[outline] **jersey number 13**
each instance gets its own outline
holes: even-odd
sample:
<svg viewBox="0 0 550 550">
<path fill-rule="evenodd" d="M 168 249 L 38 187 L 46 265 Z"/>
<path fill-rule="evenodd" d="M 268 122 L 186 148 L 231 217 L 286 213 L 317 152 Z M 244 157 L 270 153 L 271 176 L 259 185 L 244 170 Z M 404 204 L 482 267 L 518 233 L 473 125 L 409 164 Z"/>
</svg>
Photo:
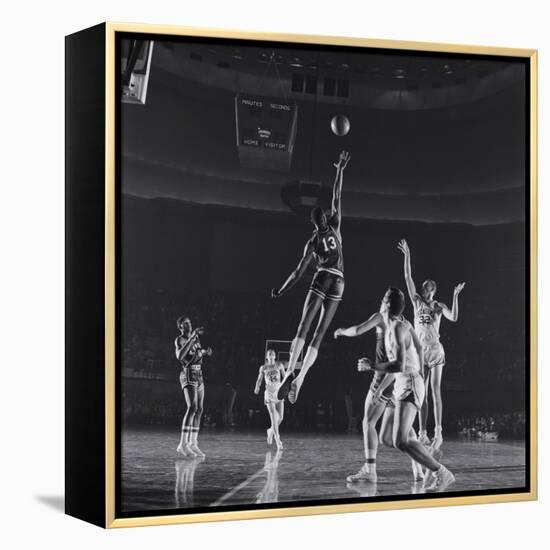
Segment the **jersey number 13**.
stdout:
<svg viewBox="0 0 550 550">
<path fill-rule="evenodd" d="M 322 240 L 325 252 L 330 252 L 331 250 L 335 250 L 337 247 L 336 240 L 334 236 L 330 236 L 327 238 L 323 238 Z"/>
</svg>

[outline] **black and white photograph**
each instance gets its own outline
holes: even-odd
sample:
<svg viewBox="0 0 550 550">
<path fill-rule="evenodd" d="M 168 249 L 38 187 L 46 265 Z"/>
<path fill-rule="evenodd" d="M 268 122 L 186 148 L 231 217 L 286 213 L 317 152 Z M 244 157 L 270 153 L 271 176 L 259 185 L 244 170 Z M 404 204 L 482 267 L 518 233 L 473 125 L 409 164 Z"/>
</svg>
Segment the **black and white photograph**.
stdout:
<svg viewBox="0 0 550 550">
<path fill-rule="evenodd" d="M 510 56 L 131 33 L 117 33 L 116 52 L 117 271 L 116 516 L 130 517 L 524 493 L 530 491 L 530 68 L 528 59 Z"/>
</svg>

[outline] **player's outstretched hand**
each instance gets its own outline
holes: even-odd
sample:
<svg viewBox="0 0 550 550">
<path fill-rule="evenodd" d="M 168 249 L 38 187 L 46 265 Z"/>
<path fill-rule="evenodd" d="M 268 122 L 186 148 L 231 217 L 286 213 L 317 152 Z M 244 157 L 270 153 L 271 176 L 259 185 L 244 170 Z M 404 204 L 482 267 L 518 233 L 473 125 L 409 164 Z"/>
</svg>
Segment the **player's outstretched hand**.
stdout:
<svg viewBox="0 0 550 550">
<path fill-rule="evenodd" d="M 463 289 L 464 288 L 466 283 L 464 282 L 462 282 L 455 286 L 454 290 L 454 294 L 458 296 Z"/>
<path fill-rule="evenodd" d="M 205 354 L 208 356 L 211 356 L 213 353 L 213 351 L 211 347 L 209 347 L 205 350 Z"/>
<path fill-rule="evenodd" d="M 340 153 L 339 157 L 338 162 L 333 164 L 335 167 L 343 171 L 347 166 L 351 157 L 350 153 L 344 150 Z"/>
<path fill-rule="evenodd" d="M 410 255 L 410 250 L 407 241 L 404 239 L 403 239 L 399 241 L 398 245 L 398 249 L 405 255 Z"/>
<path fill-rule="evenodd" d="M 281 294 L 279 290 L 275 288 L 272 288 L 271 291 L 271 297 L 273 298 L 277 298 L 281 296 Z"/>
<path fill-rule="evenodd" d="M 342 330 L 343 329 L 339 328 L 335 330 L 334 335 L 334 339 L 336 339 L 340 336 L 342 335 Z"/>
<path fill-rule="evenodd" d="M 359 358 L 357 365 L 357 370 L 360 372 L 364 372 L 372 369 L 372 363 L 370 359 L 365 357 L 360 359 Z"/>
</svg>

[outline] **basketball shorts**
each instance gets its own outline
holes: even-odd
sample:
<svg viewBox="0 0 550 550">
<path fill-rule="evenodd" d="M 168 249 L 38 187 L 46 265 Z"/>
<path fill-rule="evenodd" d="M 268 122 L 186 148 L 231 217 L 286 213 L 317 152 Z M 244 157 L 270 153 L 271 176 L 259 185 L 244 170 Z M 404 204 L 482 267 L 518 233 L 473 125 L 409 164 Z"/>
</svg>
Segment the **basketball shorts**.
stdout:
<svg viewBox="0 0 550 550">
<path fill-rule="evenodd" d="M 264 393 L 264 402 L 267 406 L 268 403 L 276 403 L 280 402 L 280 401 L 277 396 L 279 388 L 280 388 L 280 384 L 274 384 L 276 385 L 271 385 L 267 388 L 266 389 Z"/>
<path fill-rule="evenodd" d="M 396 375 L 395 385 L 393 392 L 393 396 L 396 401 L 400 401 L 411 402 L 420 410 L 424 400 L 425 394 L 425 387 L 423 377 L 417 372 L 408 374 L 400 373 Z"/>
<path fill-rule="evenodd" d="M 385 349 L 385 345 L 383 336 L 377 336 L 376 347 L 376 363 L 380 363 L 388 361 Z M 379 398 L 382 401 L 388 406 L 394 407 L 396 405 L 393 401 L 393 388 L 394 384 L 392 381 L 383 391 Z M 385 374 L 380 372 L 375 372 L 369 388 L 369 392 L 376 393 L 381 383 L 385 376 Z"/>
<path fill-rule="evenodd" d="M 182 368 L 180 375 L 180 384 L 182 389 L 188 386 L 192 386 L 199 387 L 204 383 L 202 369 L 201 365 L 191 365 L 191 366 Z"/>
<path fill-rule="evenodd" d="M 439 366 L 443 367 L 446 363 L 445 356 L 445 350 L 440 342 L 423 347 L 424 357 L 424 364 L 427 368 L 431 369 L 435 367 Z"/>
<path fill-rule="evenodd" d="M 320 270 L 315 274 L 310 287 L 310 291 L 319 296 L 324 300 L 342 301 L 345 283 L 343 277 L 324 270 Z"/>
</svg>

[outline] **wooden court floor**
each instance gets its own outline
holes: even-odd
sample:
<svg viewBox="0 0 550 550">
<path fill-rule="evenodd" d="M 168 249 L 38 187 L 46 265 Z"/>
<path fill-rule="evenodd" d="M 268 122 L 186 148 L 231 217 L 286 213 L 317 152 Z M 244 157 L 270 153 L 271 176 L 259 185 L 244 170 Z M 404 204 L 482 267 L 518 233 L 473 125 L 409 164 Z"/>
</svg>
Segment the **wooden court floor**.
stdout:
<svg viewBox="0 0 550 550">
<path fill-rule="evenodd" d="M 176 509 L 189 509 L 195 507 L 244 505 L 264 503 L 356 498 L 416 494 L 422 491 L 421 483 L 413 483 L 409 459 L 397 450 L 380 446 L 378 457 L 378 482 L 374 484 L 347 484 L 346 477 L 359 469 L 363 463 L 362 440 L 360 434 L 316 433 L 283 433 L 284 450 L 277 454 L 275 446 L 268 447 L 263 432 L 249 432 L 229 431 L 201 432 L 199 442 L 206 455 L 206 459 L 183 459 L 175 452 L 179 435 L 178 431 L 128 430 L 123 433 L 122 451 L 121 510 L 125 512 Z M 456 483 L 449 488 L 448 492 L 519 488 L 525 485 L 525 447 L 523 442 L 477 442 L 455 438 L 445 440 L 443 462 L 456 475 Z"/>
</svg>

